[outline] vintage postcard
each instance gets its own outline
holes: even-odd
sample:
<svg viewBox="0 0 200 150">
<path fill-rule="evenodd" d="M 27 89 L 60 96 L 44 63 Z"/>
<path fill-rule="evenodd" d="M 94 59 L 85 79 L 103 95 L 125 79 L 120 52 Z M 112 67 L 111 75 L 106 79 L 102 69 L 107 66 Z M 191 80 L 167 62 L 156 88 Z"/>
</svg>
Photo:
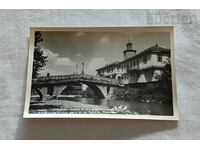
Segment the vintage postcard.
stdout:
<svg viewBox="0 0 200 150">
<path fill-rule="evenodd" d="M 95 118 L 128 119 L 144 119 L 167 120 L 178 120 L 178 115 L 175 70 L 175 56 L 173 26 L 137 26 L 135 27 L 41 27 L 36 27 L 30 28 L 30 34 L 29 53 L 25 103 L 24 118 Z"/>
</svg>

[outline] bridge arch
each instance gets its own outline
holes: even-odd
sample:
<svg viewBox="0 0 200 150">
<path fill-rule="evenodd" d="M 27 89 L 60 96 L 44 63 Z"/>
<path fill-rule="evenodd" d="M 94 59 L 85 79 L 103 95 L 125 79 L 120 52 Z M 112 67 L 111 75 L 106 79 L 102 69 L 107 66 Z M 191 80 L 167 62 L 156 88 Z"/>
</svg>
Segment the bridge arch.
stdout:
<svg viewBox="0 0 200 150">
<path fill-rule="evenodd" d="M 45 77 L 47 76 L 42 76 L 37 79 L 33 79 L 32 82 L 32 88 L 38 88 L 40 91 L 40 95 L 42 92 L 43 100 L 45 96 L 57 96 L 65 89 L 61 89 L 64 87 L 68 85 L 72 84 L 72 85 L 81 83 L 86 85 L 92 89 L 97 97 L 99 98 L 103 98 L 111 96 L 113 92 L 114 88 L 119 87 L 124 87 L 124 86 L 120 81 L 113 79 L 102 77 L 89 75 L 83 74 L 70 74 L 72 75 L 67 75 L 51 76 Z"/>
<path fill-rule="evenodd" d="M 66 88 L 68 88 L 67 84 L 66 86 L 65 86 L 61 89 L 57 95 L 58 96 L 62 94 L 62 92 L 66 90 Z"/>
<path fill-rule="evenodd" d="M 92 89 L 95 94 L 98 98 L 105 98 L 106 97 L 106 93 L 101 90 L 103 89 L 100 89 L 97 85 L 85 82 L 78 82 L 86 85 L 88 86 L 88 87 Z M 77 83 L 70 82 L 72 83 L 68 84 L 65 84 L 67 85 L 63 88 L 61 90 L 58 94 L 57 96 L 61 95 L 64 91 L 69 90 L 70 90 L 70 89 L 72 85 L 76 85 Z"/>
<path fill-rule="evenodd" d="M 39 95 L 39 99 L 36 100 L 38 101 L 42 101 L 43 97 L 43 95 L 41 91 L 37 88 L 33 88 L 32 90 L 33 94 L 34 92 L 38 94 Z"/>
</svg>

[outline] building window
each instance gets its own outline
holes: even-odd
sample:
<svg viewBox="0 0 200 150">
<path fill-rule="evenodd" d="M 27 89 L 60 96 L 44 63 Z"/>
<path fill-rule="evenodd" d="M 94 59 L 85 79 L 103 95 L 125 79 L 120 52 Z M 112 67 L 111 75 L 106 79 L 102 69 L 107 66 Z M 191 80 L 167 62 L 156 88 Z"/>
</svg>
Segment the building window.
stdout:
<svg viewBox="0 0 200 150">
<path fill-rule="evenodd" d="M 147 56 L 145 56 L 147 55 L 143 56 L 143 63 L 146 64 L 147 62 Z"/>
<path fill-rule="evenodd" d="M 162 62 L 162 55 L 161 54 L 157 54 L 157 60 L 158 62 Z"/>
</svg>

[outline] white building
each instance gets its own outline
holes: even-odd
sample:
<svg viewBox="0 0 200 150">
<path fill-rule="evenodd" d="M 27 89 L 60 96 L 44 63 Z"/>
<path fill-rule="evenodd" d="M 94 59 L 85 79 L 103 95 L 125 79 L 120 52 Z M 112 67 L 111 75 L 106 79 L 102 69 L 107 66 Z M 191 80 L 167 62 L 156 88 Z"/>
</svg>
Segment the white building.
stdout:
<svg viewBox="0 0 200 150">
<path fill-rule="evenodd" d="M 139 53 L 135 53 L 138 51 L 132 49 L 132 43 L 127 43 L 127 49 L 123 51 L 124 56 L 124 60 L 120 62 L 115 62 L 100 68 L 95 71 L 97 71 L 97 75 L 100 76 L 117 79 L 121 81 L 125 84 L 131 84 L 149 82 L 157 81 L 158 79 L 156 78 L 157 74 L 160 75 L 163 67 L 165 65 L 165 61 L 170 57 L 170 49 L 162 48 L 164 47 L 159 47 L 157 44 Z"/>
</svg>

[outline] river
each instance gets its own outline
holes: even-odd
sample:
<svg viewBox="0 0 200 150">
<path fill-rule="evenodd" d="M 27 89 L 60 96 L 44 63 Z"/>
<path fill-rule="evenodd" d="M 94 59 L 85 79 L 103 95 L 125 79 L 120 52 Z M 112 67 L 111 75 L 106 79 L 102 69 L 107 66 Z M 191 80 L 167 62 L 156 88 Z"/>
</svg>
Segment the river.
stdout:
<svg viewBox="0 0 200 150">
<path fill-rule="evenodd" d="M 134 113 L 136 113 L 142 115 L 173 115 L 173 107 L 171 103 L 152 103 L 133 101 L 127 101 L 111 99 L 105 99 L 87 98 L 81 98 L 67 99 L 63 97 L 58 98 L 61 100 L 73 101 L 85 104 L 89 104 L 96 105 L 105 106 L 110 108 L 117 107 L 122 107 L 122 108 L 126 107 L 127 109 L 128 110 Z"/>
</svg>

